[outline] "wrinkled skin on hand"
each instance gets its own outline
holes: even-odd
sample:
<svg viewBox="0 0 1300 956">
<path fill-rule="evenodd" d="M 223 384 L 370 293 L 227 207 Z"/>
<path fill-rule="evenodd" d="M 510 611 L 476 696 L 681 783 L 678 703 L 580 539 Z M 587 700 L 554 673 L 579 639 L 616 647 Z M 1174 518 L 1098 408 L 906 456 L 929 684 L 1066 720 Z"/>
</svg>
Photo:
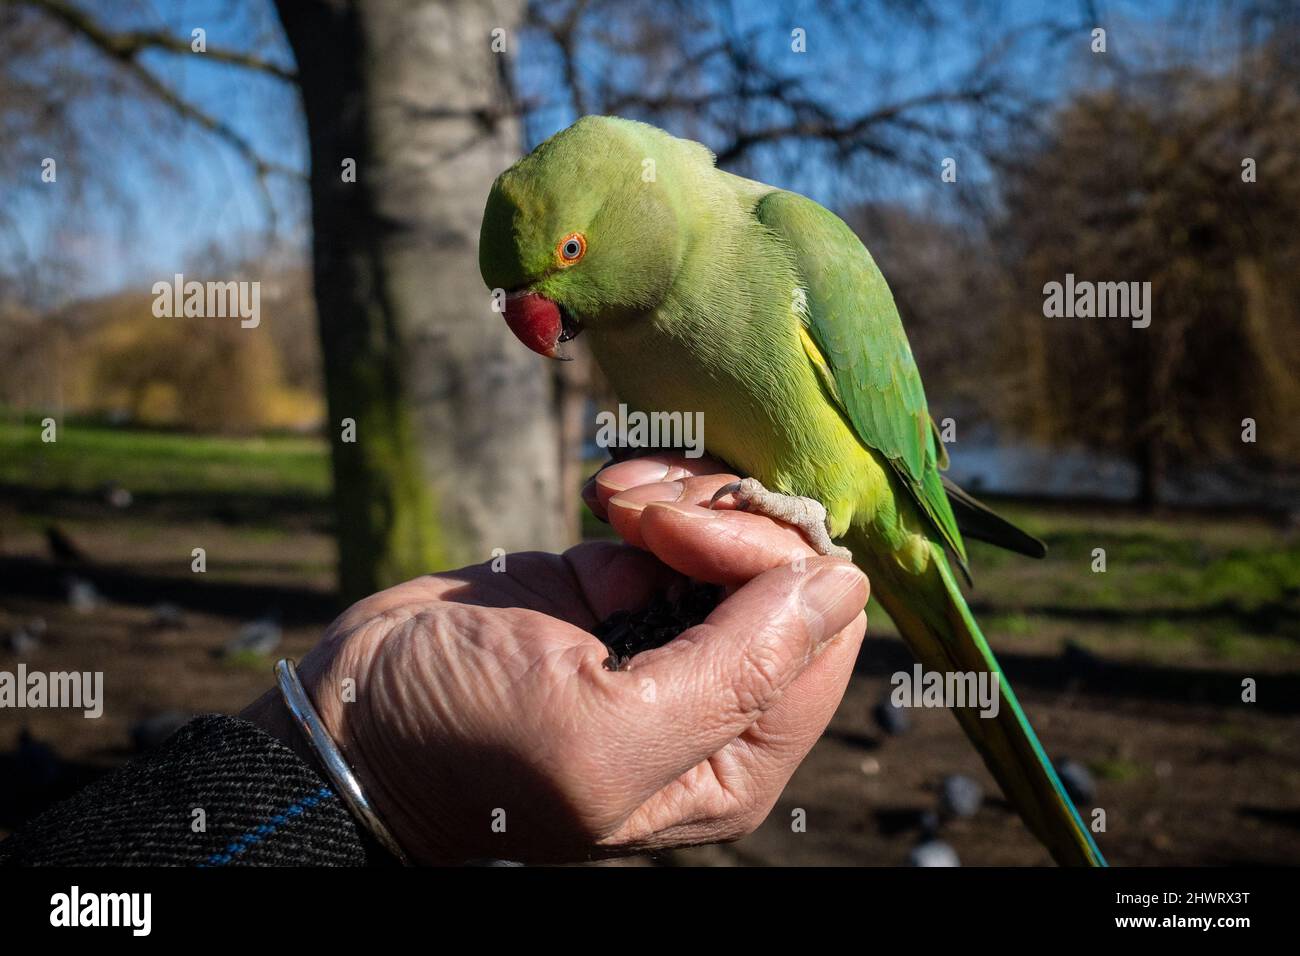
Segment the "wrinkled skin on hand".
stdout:
<svg viewBox="0 0 1300 956">
<path fill-rule="evenodd" d="M 658 455 L 621 462 L 602 470 L 583 492 L 590 507 L 619 533 L 624 543 L 586 543 L 559 555 L 531 552 L 506 556 L 504 572 L 486 564 L 419 578 L 367 598 L 343 613 L 298 669 L 330 735 L 339 743 L 376 810 L 414 861 L 444 864 L 485 857 L 532 861 L 570 861 L 733 839 L 753 830 L 767 815 L 790 776 L 824 730 L 843 694 L 865 631 L 866 579 L 855 567 L 838 559 L 817 557 L 798 532 L 756 515 L 706 507 L 714 491 L 734 478 L 712 460 Z M 655 593 L 683 584 L 684 575 L 728 587 L 728 596 L 705 622 L 660 648 L 637 655 L 624 672 L 605 670 L 606 648 L 589 632 L 613 611 L 643 607 Z M 288 739 L 287 714 L 270 693 L 245 713 Z M 342 700 L 346 680 L 355 681 L 355 702 Z"/>
</svg>

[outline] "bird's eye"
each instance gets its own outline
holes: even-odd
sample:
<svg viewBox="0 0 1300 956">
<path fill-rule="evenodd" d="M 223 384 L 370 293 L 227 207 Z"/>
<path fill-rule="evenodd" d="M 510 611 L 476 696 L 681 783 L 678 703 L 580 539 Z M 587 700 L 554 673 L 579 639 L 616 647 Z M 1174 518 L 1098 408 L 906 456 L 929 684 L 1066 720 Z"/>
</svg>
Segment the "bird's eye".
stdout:
<svg viewBox="0 0 1300 956">
<path fill-rule="evenodd" d="M 579 233 L 573 233 L 561 240 L 558 246 L 559 257 L 562 265 L 571 265 L 577 262 L 584 256 L 586 249 L 586 239 Z"/>
</svg>

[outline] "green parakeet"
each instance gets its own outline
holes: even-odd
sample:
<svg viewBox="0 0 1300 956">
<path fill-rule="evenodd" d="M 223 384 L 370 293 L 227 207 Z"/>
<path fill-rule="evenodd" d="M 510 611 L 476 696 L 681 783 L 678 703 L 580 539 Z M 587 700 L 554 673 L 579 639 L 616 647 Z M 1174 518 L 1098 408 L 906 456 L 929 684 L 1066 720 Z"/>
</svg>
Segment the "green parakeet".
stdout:
<svg viewBox="0 0 1300 956">
<path fill-rule="evenodd" d="M 489 288 L 506 291 L 505 318 L 522 342 L 544 355 L 557 356 L 563 342 L 581 332 L 618 396 L 633 409 L 704 414 L 706 449 L 775 493 L 814 499 L 825 507 L 825 530 L 851 552 L 872 583 L 872 591 L 927 671 L 998 674 L 1001 697 L 997 717 L 981 717 L 977 706 L 953 708 L 955 715 L 1027 825 L 1061 864 L 1105 865 L 1101 854 L 1073 806 L 963 598 L 949 562 L 967 571 L 962 532 L 1040 557 L 1042 544 L 1002 520 L 940 476 L 948 463 L 927 408 L 920 376 L 890 291 L 868 251 L 842 220 L 808 198 L 718 170 L 708 149 L 645 124 L 610 117 L 586 117 L 549 139 L 498 177 L 487 200 L 481 232 L 480 269 Z"/>
</svg>

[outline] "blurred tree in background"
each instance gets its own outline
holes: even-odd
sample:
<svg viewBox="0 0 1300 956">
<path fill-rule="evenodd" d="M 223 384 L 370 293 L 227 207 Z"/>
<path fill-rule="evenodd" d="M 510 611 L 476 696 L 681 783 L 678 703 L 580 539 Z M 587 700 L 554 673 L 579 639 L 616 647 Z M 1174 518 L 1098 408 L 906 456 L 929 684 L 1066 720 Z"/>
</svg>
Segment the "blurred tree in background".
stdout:
<svg viewBox="0 0 1300 956">
<path fill-rule="evenodd" d="M 1267 33 L 1267 41 L 1246 51 L 1235 75 L 1211 73 L 1189 66 L 1129 76 L 1116 87 L 1082 93 L 1061 107 L 1044 128 L 1013 139 L 1002 159 L 1005 206 L 991 243 L 1009 278 L 999 324 L 1008 385 L 1003 391 L 1002 416 L 1045 442 L 1075 444 L 1125 455 L 1139 468 L 1141 504 L 1156 505 L 1172 463 L 1182 466 L 1230 459 L 1258 464 L 1300 463 L 1300 293 L 1300 62 L 1284 50 L 1297 37 L 1293 20 Z M 1135 329 L 1123 318 L 1044 318 L 1044 283 L 1063 282 L 1068 271 L 1078 280 L 1151 282 L 1151 326 Z M 1258 443 L 1242 444 L 1244 418 L 1258 423 Z"/>
<path fill-rule="evenodd" d="M 260 280 L 260 334 L 251 334 L 236 323 L 160 319 L 153 314 L 153 295 L 143 291 L 127 291 L 72 303 L 38 314 L 11 310 L 0 326 L 0 352 L 8 358 L 9 374 L 0 378 L 0 403 L 15 408 L 56 410 L 148 426 L 177 427 L 204 433 L 248 434 L 268 430 L 316 431 L 324 416 L 318 351 L 312 346 L 316 329 L 308 273 L 269 261 L 243 265 L 227 261 L 215 249 L 208 254 L 210 275 Z"/>
<path fill-rule="evenodd" d="M 315 285 L 328 400 L 343 591 L 351 598 L 433 569 L 487 560 L 494 549 L 559 548 L 566 543 L 561 517 L 560 456 L 550 372 L 512 338 L 477 274 L 477 240 L 483 203 L 494 177 L 517 158 L 522 146 L 506 80 L 506 57 L 523 9 L 515 3 L 468 0 L 282 0 L 277 7 L 297 60 L 312 157 L 311 188 Z M 339 439 L 344 419 L 356 420 L 356 443 Z M 356 163 L 355 182 L 344 173 L 348 161 Z M 493 52 L 494 28 L 506 45 Z"/>
</svg>

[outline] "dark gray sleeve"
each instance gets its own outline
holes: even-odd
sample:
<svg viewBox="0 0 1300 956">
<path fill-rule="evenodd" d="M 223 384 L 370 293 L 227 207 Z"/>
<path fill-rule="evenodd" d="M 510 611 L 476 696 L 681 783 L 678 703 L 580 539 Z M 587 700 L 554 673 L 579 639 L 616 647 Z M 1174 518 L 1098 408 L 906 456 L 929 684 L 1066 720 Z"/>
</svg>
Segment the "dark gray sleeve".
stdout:
<svg viewBox="0 0 1300 956">
<path fill-rule="evenodd" d="M 393 863 L 391 858 L 361 831 L 326 780 L 294 751 L 252 723 L 233 717 L 212 714 L 191 720 L 159 748 L 104 776 L 67 800 L 41 813 L 0 845 L 0 865 L 122 866 L 135 865 L 223 866 L 355 866 Z"/>
</svg>

